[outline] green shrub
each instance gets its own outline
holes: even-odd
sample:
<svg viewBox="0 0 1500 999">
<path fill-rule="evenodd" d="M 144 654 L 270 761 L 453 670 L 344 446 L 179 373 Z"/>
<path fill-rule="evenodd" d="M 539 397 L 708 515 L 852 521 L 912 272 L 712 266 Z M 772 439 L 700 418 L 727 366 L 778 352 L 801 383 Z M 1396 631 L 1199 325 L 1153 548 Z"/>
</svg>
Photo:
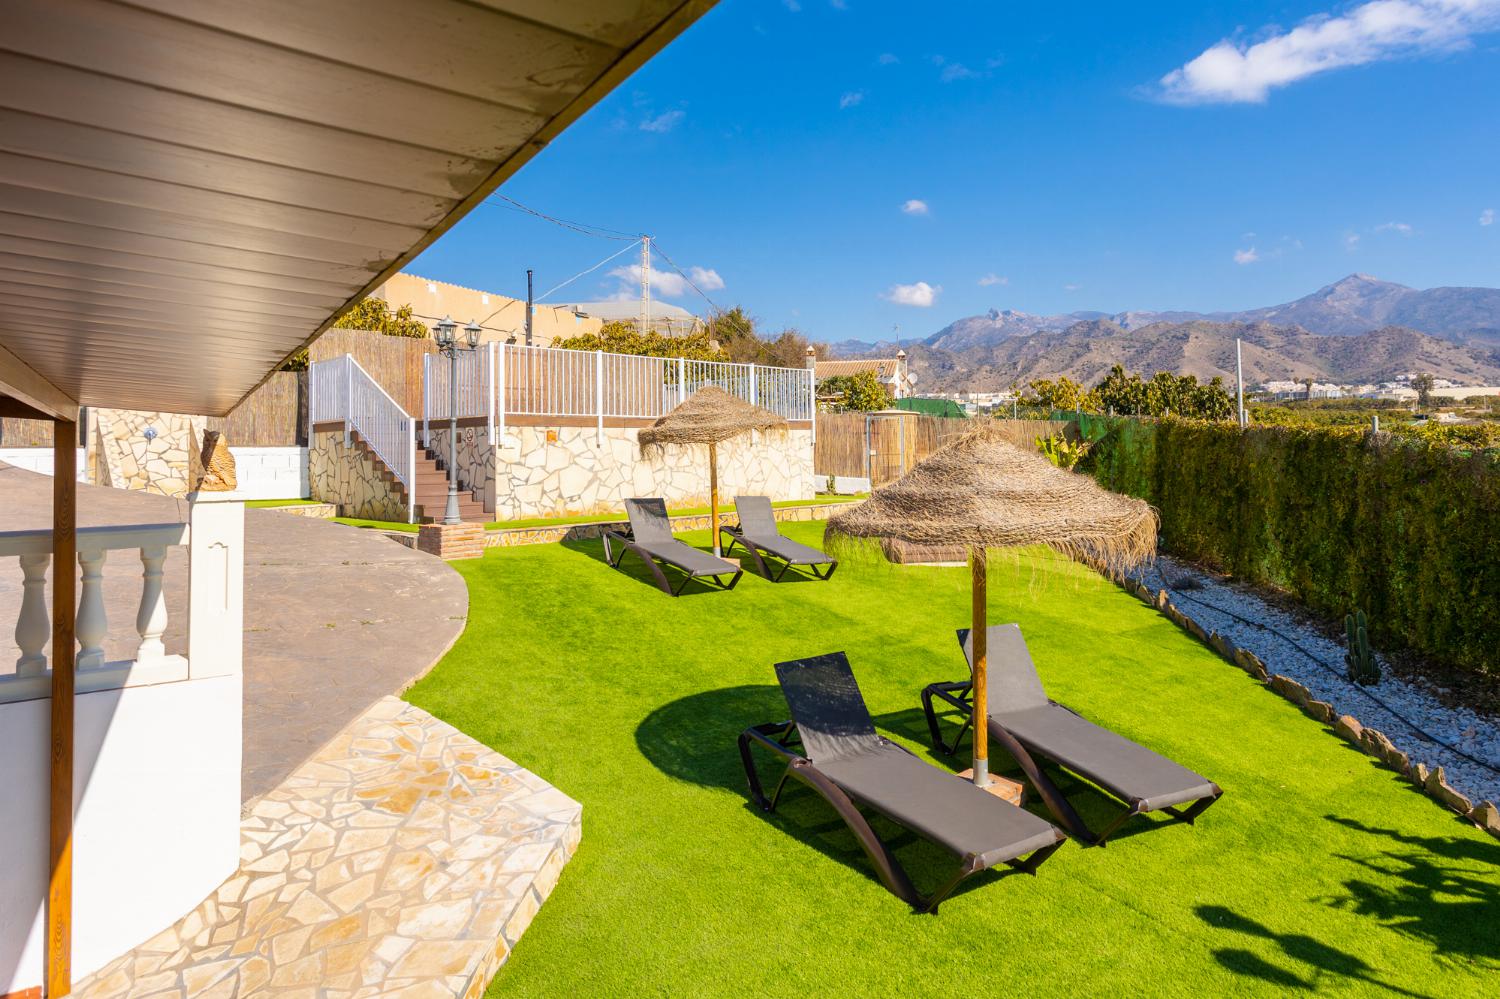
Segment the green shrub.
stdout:
<svg viewBox="0 0 1500 999">
<path fill-rule="evenodd" d="M 1220 423 L 1116 421 L 1092 450 L 1090 469 L 1104 487 L 1146 499 L 1160 511 L 1163 543 L 1169 552 L 1214 565 L 1240 578 L 1287 590 L 1317 612 L 1340 618 L 1351 605 L 1368 609 L 1371 641 L 1410 648 L 1450 666 L 1482 673 L 1500 672 L 1495 653 L 1500 621 L 1500 464 L 1493 451 L 1459 450 L 1421 436 L 1372 435 L 1353 428 L 1238 427 Z"/>
</svg>

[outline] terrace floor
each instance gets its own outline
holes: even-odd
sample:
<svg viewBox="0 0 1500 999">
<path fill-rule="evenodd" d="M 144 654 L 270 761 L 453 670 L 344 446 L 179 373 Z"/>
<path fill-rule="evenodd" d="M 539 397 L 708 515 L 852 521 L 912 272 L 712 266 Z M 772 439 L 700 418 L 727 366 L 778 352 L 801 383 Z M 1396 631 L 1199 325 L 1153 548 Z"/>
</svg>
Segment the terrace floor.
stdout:
<svg viewBox="0 0 1500 999">
<path fill-rule="evenodd" d="M 1103 850 L 1067 844 L 1033 878 L 999 873 L 973 878 L 933 916 L 916 916 L 882 888 L 851 835 L 812 793 L 793 790 L 771 818 L 748 805 L 734 739 L 744 726 L 786 716 L 771 666 L 776 661 L 845 649 L 881 731 L 955 772 L 967 764 L 931 753 L 917 695 L 924 684 L 965 674 L 953 631 L 968 622 L 966 569 L 845 565 L 831 581 L 771 583 L 748 574 L 732 593 L 693 590 L 673 601 L 636 574 L 609 570 L 595 541 L 490 550 L 482 560 L 457 564 L 475 605 L 505 612 L 475 616 L 446 658 L 406 698 L 569 791 L 589 813 L 589 835 L 491 995 L 910 995 L 975 988 L 992 995 L 1119 994 L 1196 995 L 1273 994 L 1289 989 L 1416 996 L 1492 995 L 1500 975 L 1500 843 L 1454 817 L 1194 641 L 1148 607 L 1082 568 L 1046 555 L 997 562 L 990 586 L 991 621 L 1020 621 L 1052 697 L 1210 777 L 1227 793 L 1193 828 L 1148 817 L 1133 821 Z M 886 826 L 919 886 L 928 889 L 951 873 L 951 861 L 919 840 Z M 1088 821 L 1106 819 L 1116 807 L 1085 785 L 1064 785 Z M 816 545 L 822 525 L 791 524 L 788 535 Z"/>
<path fill-rule="evenodd" d="M 462 630 L 469 602 L 463 581 L 445 563 L 395 544 L 375 533 L 268 510 L 246 509 L 244 677 L 245 699 L 242 797 L 248 802 L 267 792 L 382 696 L 400 692 L 442 655 Z M 78 508 L 79 526 L 179 522 L 187 517 L 187 502 L 162 496 L 80 484 Z M 139 558 L 117 551 L 104 563 L 104 591 L 110 626 L 104 649 L 109 660 L 133 658 L 137 637 L 133 627 L 141 591 Z M 48 530 L 51 526 L 51 478 L 0 463 L 0 530 Z M 185 548 L 170 549 L 163 582 L 170 617 L 165 639 L 168 654 L 186 654 L 187 580 Z M 0 575 L 0 620 L 16 621 L 21 603 L 21 574 L 12 561 Z M 9 669 L 19 654 L 9 628 L 0 632 L 0 669 Z"/>
</svg>

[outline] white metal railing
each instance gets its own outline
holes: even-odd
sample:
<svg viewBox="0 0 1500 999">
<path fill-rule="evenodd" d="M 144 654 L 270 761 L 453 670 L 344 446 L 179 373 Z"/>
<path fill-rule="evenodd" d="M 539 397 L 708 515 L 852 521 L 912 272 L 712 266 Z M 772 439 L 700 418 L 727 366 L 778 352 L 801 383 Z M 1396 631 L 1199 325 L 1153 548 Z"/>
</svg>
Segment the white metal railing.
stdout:
<svg viewBox="0 0 1500 999">
<path fill-rule="evenodd" d="M 188 544 L 193 534 L 191 523 L 176 523 L 80 528 L 76 534 L 79 586 L 75 625 L 75 688 L 78 693 L 185 680 L 194 676 L 238 672 L 240 634 L 215 635 L 215 621 L 198 622 L 205 634 L 194 636 L 194 608 L 211 613 L 229 606 L 237 612 L 239 571 L 232 559 L 241 559 L 242 527 L 235 529 L 233 517 L 240 515 L 237 505 L 201 530 L 200 547 L 213 550 L 224 565 L 189 583 L 189 652 L 211 648 L 223 653 L 217 667 L 205 653 L 201 671 L 190 669 L 190 657 L 166 654 L 163 636 L 170 620 L 164 590 L 165 565 L 170 547 Z M 48 648 L 52 636 L 47 578 L 52 565 L 52 531 L 0 532 L 0 557 L 16 556 L 21 576 L 21 600 L 13 635 L 20 654 L 9 673 L 0 663 L 0 703 L 49 697 L 51 684 Z M 104 584 L 104 567 L 123 558 L 138 561 L 141 585 L 134 621 L 133 656 L 108 661 L 104 647 L 111 630 Z M 217 586 L 224 592 L 205 592 Z M 193 505 L 194 522 L 200 511 Z"/>
<path fill-rule="evenodd" d="M 313 364 L 310 369 L 310 422 L 341 422 L 347 435 L 351 430 L 358 433 L 405 489 L 409 521 L 414 516 L 416 422 L 358 363 L 350 353 Z M 424 380 L 436 370 L 429 366 L 424 371 Z M 424 397 L 430 401 L 433 394 L 429 393 Z"/>
<path fill-rule="evenodd" d="M 814 384 L 811 370 L 725 362 L 659 358 L 504 344 L 498 358 L 499 418 L 509 415 L 650 418 L 659 417 L 703 387 L 714 385 L 791 420 L 813 420 L 814 411 Z"/>
</svg>

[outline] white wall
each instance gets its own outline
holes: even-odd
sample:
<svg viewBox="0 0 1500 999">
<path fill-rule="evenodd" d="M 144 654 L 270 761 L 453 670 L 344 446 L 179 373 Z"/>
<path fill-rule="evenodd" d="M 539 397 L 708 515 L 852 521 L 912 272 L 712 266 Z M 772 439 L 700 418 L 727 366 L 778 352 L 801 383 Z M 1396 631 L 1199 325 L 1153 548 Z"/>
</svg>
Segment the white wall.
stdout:
<svg viewBox="0 0 1500 999">
<path fill-rule="evenodd" d="M 51 475 L 53 471 L 53 449 L 49 447 L 25 447 L 23 448 L 0 448 L 0 461 L 17 467 L 47 475 Z M 76 462 L 79 481 L 86 481 L 86 453 L 84 448 L 78 448 Z"/>
<path fill-rule="evenodd" d="M 76 697 L 76 723 L 73 965 L 75 981 L 181 918 L 238 868 L 242 697 L 240 676 L 234 675 L 82 694 Z M 0 994 L 39 986 L 44 974 L 44 901 L 48 862 L 49 699 L 0 704 L 0 921 Z"/>
<path fill-rule="evenodd" d="M 247 500 L 266 499 L 295 499 L 309 497 L 308 454 L 306 447 L 247 447 L 231 446 L 230 451 L 235 460 L 237 479 L 236 495 Z"/>
</svg>

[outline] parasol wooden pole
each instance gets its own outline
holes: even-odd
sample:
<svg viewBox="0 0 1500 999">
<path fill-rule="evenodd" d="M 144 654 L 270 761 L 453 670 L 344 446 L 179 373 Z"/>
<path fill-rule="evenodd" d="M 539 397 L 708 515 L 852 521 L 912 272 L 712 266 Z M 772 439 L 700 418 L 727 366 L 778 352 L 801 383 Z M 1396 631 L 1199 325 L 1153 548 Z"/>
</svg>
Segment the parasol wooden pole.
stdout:
<svg viewBox="0 0 1500 999">
<path fill-rule="evenodd" d="M 988 761 L 987 702 L 987 555 L 984 548 L 976 548 L 971 553 L 972 601 L 971 642 L 973 670 L 972 707 L 974 756 L 972 778 L 976 786 L 989 787 Z"/>
<path fill-rule="evenodd" d="M 54 448 L 53 461 L 52 639 L 51 654 L 49 845 L 50 873 L 46 906 L 46 993 L 52 997 L 67 996 L 72 990 L 73 871 L 72 856 L 74 813 L 74 695 L 75 691 L 77 542 L 76 529 L 76 454 L 78 427 L 74 421 L 58 420 L 53 423 Z"/>
<path fill-rule="evenodd" d="M 716 461 L 716 447 L 715 443 L 709 443 L 708 448 L 710 467 L 710 508 L 713 555 L 722 557 L 720 546 L 718 508 L 718 495 Z"/>
</svg>

